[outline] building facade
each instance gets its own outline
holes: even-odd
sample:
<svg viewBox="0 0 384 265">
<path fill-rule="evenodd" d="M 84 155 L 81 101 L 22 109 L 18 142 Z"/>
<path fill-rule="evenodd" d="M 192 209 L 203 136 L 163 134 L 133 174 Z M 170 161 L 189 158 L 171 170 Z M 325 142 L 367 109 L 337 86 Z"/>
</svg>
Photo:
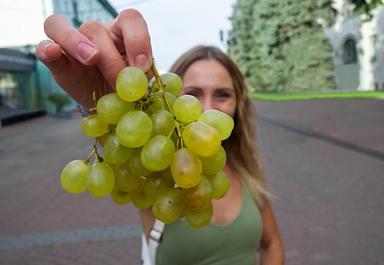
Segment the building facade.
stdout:
<svg viewBox="0 0 384 265">
<path fill-rule="evenodd" d="M 380 7 L 373 11 L 373 16 L 371 20 L 364 20 L 353 13 L 353 5 L 347 0 L 335 0 L 334 6 L 338 13 L 335 24 L 325 30 L 332 43 L 334 54 L 335 73 L 338 90 L 359 90 L 363 91 L 374 90 L 384 90 L 384 18 L 384 7 Z"/>
<path fill-rule="evenodd" d="M 117 16 L 117 12 L 111 5 L 108 1 L 104 0 L 52 0 L 53 6 L 53 12 L 64 16 L 71 22 L 73 26 L 78 27 L 85 21 L 90 20 L 97 20 L 103 22 L 108 22 L 113 20 Z"/>
<path fill-rule="evenodd" d="M 0 48 L 0 106 L 7 106 L 11 108 L 24 108 L 30 106 L 35 106 L 39 104 L 36 100 L 36 96 L 33 91 L 37 91 L 34 89 L 28 89 L 34 86 L 36 75 L 35 76 L 36 59 L 34 55 L 28 52 L 24 52 L 8 49 Z"/>
<path fill-rule="evenodd" d="M 35 45 L 28 45 L 20 47 L 9 47 L 0 49 L 0 112 L 0 119 L 3 113 L 10 113 L 9 110 L 32 109 L 39 108 L 49 112 L 55 112 L 55 106 L 48 101 L 48 96 L 54 92 L 64 93 L 61 87 L 55 81 L 49 71 L 44 64 L 37 60 L 35 56 Z M 83 22 L 90 19 L 105 22 L 110 22 L 117 16 L 117 12 L 108 1 L 104 0 L 45 0 L 45 5 L 51 10 L 46 10 L 46 16 L 55 13 L 65 16 L 70 23 L 75 27 L 79 27 Z M 68 108 L 73 108 L 76 104 L 73 102 Z"/>
</svg>

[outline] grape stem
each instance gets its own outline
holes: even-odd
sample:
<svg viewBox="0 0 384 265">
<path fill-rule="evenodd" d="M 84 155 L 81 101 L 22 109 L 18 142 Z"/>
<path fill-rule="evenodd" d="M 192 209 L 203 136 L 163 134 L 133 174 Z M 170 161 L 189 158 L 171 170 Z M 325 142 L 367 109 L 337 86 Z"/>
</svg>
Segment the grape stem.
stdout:
<svg viewBox="0 0 384 265">
<path fill-rule="evenodd" d="M 91 151 L 85 160 L 85 163 L 88 164 L 91 158 L 95 152 L 95 148 L 91 148 L 93 149 Z"/>
<path fill-rule="evenodd" d="M 160 91 L 162 95 L 163 101 L 164 101 L 168 111 L 171 113 L 172 113 L 168 100 L 165 94 L 164 85 L 156 68 L 154 63 L 153 61 L 151 68 L 152 71 L 155 77 L 155 78 L 159 85 Z"/>
<path fill-rule="evenodd" d="M 92 156 L 95 155 L 95 158 L 96 162 L 102 162 L 103 160 L 103 158 L 98 154 L 97 147 L 97 138 L 95 138 L 95 139 L 92 150 L 91 151 L 87 157 L 85 161 L 86 164 L 88 164 Z"/>
<path fill-rule="evenodd" d="M 96 162 L 103 162 L 103 158 L 98 154 L 97 145 L 97 139 L 96 137 L 93 145 L 93 149 L 96 157 Z"/>
<path fill-rule="evenodd" d="M 165 92 L 164 85 L 157 70 L 155 66 L 154 59 L 151 68 L 152 71 L 157 82 L 158 82 L 160 91 L 164 102 L 168 111 L 172 114 L 173 114 L 172 110 L 171 109 L 167 98 Z M 181 139 L 182 139 L 179 123 L 174 119 L 175 121 L 176 130 L 178 138 Z"/>
</svg>

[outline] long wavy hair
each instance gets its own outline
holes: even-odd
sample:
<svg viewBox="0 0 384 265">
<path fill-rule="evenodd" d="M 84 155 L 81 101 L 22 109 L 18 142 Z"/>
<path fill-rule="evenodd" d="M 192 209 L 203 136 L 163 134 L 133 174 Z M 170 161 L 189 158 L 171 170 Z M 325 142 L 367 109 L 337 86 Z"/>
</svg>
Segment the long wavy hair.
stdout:
<svg viewBox="0 0 384 265">
<path fill-rule="evenodd" d="M 269 197 L 269 193 L 266 186 L 265 176 L 260 162 L 256 140 L 256 128 L 253 117 L 252 104 L 249 95 L 249 90 L 244 78 L 238 67 L 229 56 L 218 48 L 213 46 L 201 46 L 194 47 L 181 55 L 171 67 L 170 71 L 177 74 L 182 78 L 190 65 L 199 60 L 206 59 L 214 59 L 223 65 L 231 76 L 236 94 L 236 109 L 234 117 L 235 124 L 234 129 L 230 137 L 222 143 L 227 153 L 227 162 L 237 176 L 239 176 L 247 181 L 254 199 L 259 206 L 263 205 L 265 199 Z"/>
</svg>

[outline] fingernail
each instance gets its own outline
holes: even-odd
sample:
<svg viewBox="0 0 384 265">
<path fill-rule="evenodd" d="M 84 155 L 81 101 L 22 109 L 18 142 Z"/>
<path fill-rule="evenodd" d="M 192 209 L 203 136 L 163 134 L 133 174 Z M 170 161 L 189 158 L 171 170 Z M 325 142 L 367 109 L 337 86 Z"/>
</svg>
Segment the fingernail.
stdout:
<svg viewBox="0 0 384 265">
<path fill-rule="evenodd" d="M 87 43 L 83 42 L 82 42 L 77 45 L 77 52 L 81 59 L 84 60 L 85 63 L 88 63 L 97 52 L 97 50 L 92 46 Z"/>
<path fill-rule="evenodd" d="M 144 71 L 148 71 L 150 67 L 150 63 L 146 54 L 142 53 L 142 54 L 137 55 L 134 61 L 134 65 L 140 68 Z"/>
<path fill-rule="evenodd" d="M 53 46 L 52 45 L 51 42 L 47 41 L 42 41 L 41 43 L 42 49 L 40 49 L 40 52 L 44 59 L 45 58 L 46 58 L 49 48 Z"/>
</svg>

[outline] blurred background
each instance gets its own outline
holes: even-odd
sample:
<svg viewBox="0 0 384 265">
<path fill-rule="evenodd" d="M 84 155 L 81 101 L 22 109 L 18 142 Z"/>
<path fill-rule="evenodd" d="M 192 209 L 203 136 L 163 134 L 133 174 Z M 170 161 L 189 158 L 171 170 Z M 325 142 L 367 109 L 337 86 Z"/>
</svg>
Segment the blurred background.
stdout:
<svg viewBox="0 0 384 265">
<path fill-rule="evenodd" d="M 151 37 L 155 61 L 160 71 L 166 71 L 180 54 L 198 43 L 215 45 L 228 52 L 240 67 L 248 81 L 256 111 L 255 118 L 258 125 L 258 137 L 264 165 L 274 198 L 273 202 L 286 247 L 287 264 L 382 264 L 384 237 L 381 227 L 384 222 L 384 181 L 384 6 L 381 0 L 308 0 L 304 1 L 282 0 L 34 0 L 0 0 L 0 264 L 139 264 L 140 230 L 134 206 L 115 206 L 109 198 L 96 199 L 84 194 L 74 196 L 63 192 L 58 182 L 61 170 L 68 161 L 86 156 L 91 148 L 91 143 L 80 131 L 80 116 L 76 110 L 76 103 L 67 96 L 54 80 L 47 69 L 34 55 L 36 43 L 46 38 L 43 29 L 44 19 L 54 13 L 64 15 L 75 28 L 91 18 L 110 23 L 122 9 L 137 8 L 146 19 Z"/>
<path fill-rule="evenodd" d="M 26 1 L 16 0 L 10 1 L 0 0 L 2 35 L 0 42 L 0 92 L 2 105 L 6 105 L 12 108 L 36 108 L 48 112 L 55 112 L 55 105 L 52 101 L 58 101 L 57 96 L 50 100 L 48 95 L 62 91 L 52 78 L 47 70 L 34 56 L 35 45 L 41 40 L 46 38 L 43 31 L 43 20 L 52 13 L 64 15 L 74 27 L 78 27 L 86 20 L 95 19 L 105 22 L 111 22 L 121 10 L 132 7 L 138 9 L 146 18 L 151 36 L 156 63 L 160 71 L 166 71 L 178 56 L 192 46 L 199 44 L 212 44 L 228 51 L 240 66 L 254 92 L 314 92 L 337 92 L 367 92 L 358 93 L 359 97 L 373 95 L 384 90 L 384 75 L 383 71 L 384 11 L 380 1 L 335 1 L 329 0 L 300 2 L 290 1 L 255 1 L 249 0 L 195 1 L 147 0 L 127 1 L 123 0 L 103 1 L 84 0 L 80 1 L 65 1 L 43 0 Z M 66 109 L 73 108 L 74 104 L 67 103 Z"/>
</svg>

